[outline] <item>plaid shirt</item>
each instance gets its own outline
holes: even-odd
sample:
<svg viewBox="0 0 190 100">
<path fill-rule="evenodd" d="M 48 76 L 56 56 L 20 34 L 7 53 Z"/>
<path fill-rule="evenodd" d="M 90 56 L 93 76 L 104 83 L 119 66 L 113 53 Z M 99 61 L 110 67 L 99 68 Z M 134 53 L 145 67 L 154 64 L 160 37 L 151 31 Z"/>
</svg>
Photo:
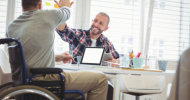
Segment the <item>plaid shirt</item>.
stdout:
<svg viewBox="0 0 190 100">
<path fill-rule="evenodd" d="M 73 52 L 73 58 L 74 58 L 76 62 L 77 60 L 77 56 L 82 56 L 83 52 L 86 46 L 87 47 L 91 47 L 92 42 L 90 36 L 90 30 L 74 29 L 69 28 L 66 24 L 65 30 L 61 31 L 60 31 L 56 29 L 56 31 L 64 41 L 69 43 L 69 44 L 70 49 L 68 50 Z M 101 34 L 99 38 L 98 38 L 96 43 L 96 47 L 105 47 L 105 51 L 106 53 L 110 53 L 111 52 L 113 57 L 116 59 L 119 58 L 119 54 L 118 53 L 115 49 L 112 43 L 102 34 Z"/>
</svg>

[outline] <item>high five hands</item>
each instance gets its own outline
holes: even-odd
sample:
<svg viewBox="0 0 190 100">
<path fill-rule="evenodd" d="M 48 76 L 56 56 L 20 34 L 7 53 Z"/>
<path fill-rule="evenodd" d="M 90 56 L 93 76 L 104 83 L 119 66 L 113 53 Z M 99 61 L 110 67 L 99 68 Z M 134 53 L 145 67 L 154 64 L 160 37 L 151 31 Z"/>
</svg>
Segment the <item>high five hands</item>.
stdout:
<svg viewBox="0 0 190 100">
<path fill-rule="evenodd" d="M 75 2 L 70 2 L 70 0 L 59 0 L 59 2 L 56 0 L 53 1 L 58 5 L 59 9 L 60 8 L 64 6 L 66 6 L 70 8 L 73 4 Z"/>
</svg>

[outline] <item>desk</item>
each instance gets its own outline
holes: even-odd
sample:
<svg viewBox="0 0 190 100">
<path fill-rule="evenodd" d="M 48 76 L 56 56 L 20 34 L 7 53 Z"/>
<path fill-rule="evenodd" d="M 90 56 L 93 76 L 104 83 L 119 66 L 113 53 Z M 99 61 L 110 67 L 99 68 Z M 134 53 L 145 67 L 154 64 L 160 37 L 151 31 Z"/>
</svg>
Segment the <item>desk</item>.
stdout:
<svg viewBox="0 0 190 100">
<path fill-rule="evenodd" d="M 97 70 L 102 72 L 105 73 L 108 78 L 114 79 L 114 91 L 113 100 L 119 100 L 120 88 L 120 79 L 122 74 L 133 74 L 148 75 L 156 75 L 161 76 L 159 75 L 168 76 L 174 76 L 175 72 L 175 71 L 170 70 L 169 72 L 168 70 L 165 72 L 159 72 L 143 71 L 134 71 L 126 70 L 116 69 L 100 68 L 94 68 L 91 66 L 79 66 L 79 67 L 76 65 L 67 66 L 59 64 L 60 65 L 56 65 L 56 67 L 61 68 L 64 70 L 71 70 L 75 71 L 82 70 Z"/>
</svg>

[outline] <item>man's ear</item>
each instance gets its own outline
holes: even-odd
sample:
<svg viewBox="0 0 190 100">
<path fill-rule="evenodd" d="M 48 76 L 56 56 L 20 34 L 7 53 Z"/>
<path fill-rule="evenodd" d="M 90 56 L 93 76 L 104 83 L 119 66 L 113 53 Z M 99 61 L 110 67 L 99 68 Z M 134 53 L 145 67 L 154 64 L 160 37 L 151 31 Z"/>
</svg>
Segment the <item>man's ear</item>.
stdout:
<svg viewBox="0 0 190 100">
<path fill-rule="evenodd" d="M 104 31 L 108 30 L 110 28 L 107 26 Z"/>
<path fill-rule="evenodd" d="M 39 3 L 39 8 L 41 11 L 42 7 L 42 3 Z"/>
</svg>

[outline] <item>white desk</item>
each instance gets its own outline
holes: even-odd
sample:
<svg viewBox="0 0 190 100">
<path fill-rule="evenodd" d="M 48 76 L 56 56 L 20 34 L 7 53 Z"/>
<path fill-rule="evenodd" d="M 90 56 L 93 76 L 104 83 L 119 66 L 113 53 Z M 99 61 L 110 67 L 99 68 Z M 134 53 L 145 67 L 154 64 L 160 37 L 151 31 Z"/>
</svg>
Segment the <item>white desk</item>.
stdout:
<svg viewBox="0 0 190 100">
<path fill-rule="evenodd" d="M 116 69 L 100 68 L 95 68 L 88 66 L 89 67 L 85 66 L 79 66 L 79 67 L 76 65 L 67 66 L 63 65 L 59 64 L 61 65 L 56 65 L 56 67 L 62 68 L 64 70 L 71 70 L 75 71 L 82 70 L 97 70 L 102 72 L 105 73 L 108 78 L 110 78 L 114 79 L 114 91 L 113 100 L 119 100 L 120 86 L 120 79 L 122 74 L 133 74 L 148 75 L 156 75 L 161 76 L 159 75 L 168 76 L 174 76 L 175 72 L 175 71 L 170 70 L 170 71 L 163 72 L 159 72 L 143 71 L 134 71 L 126 70 Z"/>
</svg>

